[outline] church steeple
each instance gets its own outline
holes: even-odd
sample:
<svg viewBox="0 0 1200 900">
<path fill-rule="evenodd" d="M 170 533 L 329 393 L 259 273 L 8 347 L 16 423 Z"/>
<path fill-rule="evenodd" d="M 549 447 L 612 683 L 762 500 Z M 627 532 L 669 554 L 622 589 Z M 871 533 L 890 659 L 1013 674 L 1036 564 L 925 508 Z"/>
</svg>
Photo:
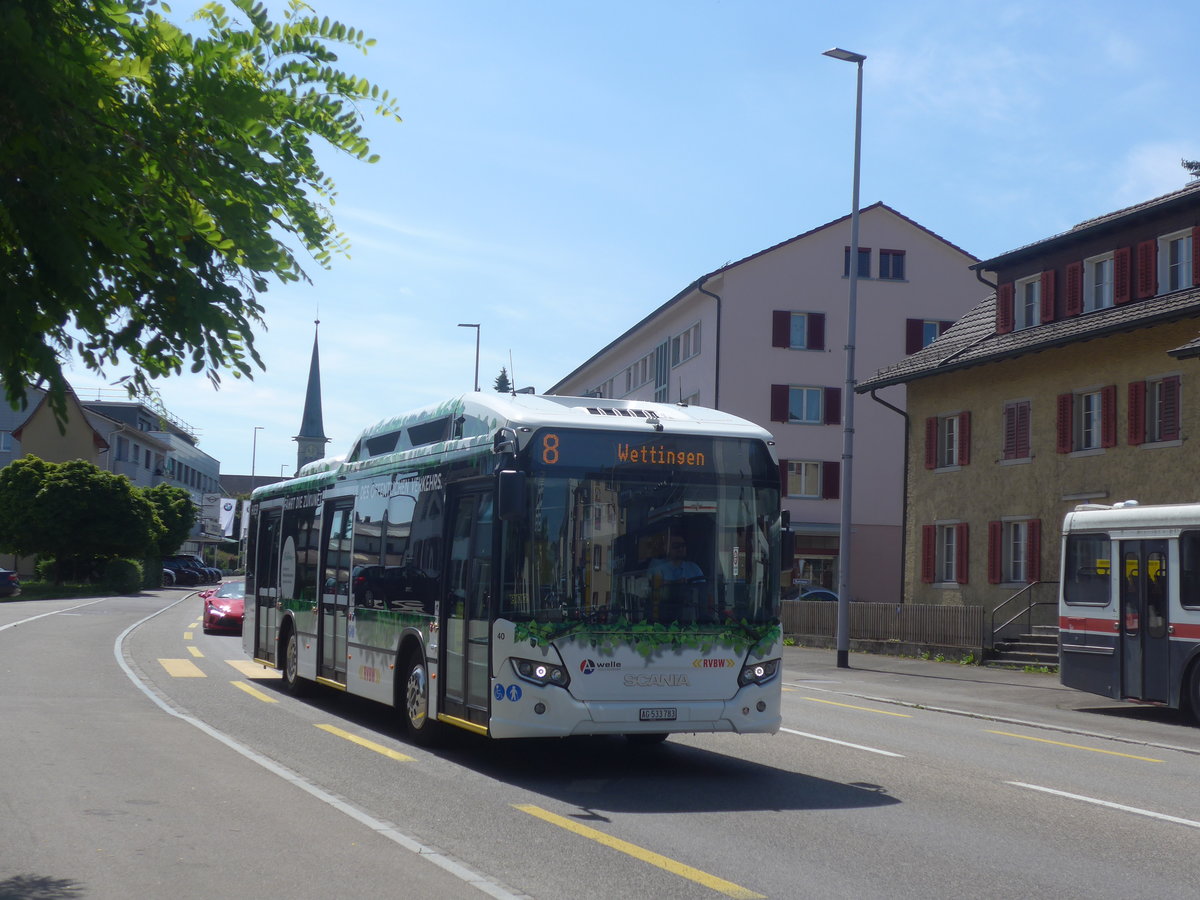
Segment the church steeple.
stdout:
<svg viewBox="0 0 1200 900">
<path fill-rule="evenodd" d="M 323 458 L 325 454 L 325 445 L 331 440 L 325 436 L 323 428 L 318 342 L 319 319 L 314 321 L 314 341 L 300 431 L 293 439 L 298 442 L 296 473 L 307 463 Z"/>
</svg>

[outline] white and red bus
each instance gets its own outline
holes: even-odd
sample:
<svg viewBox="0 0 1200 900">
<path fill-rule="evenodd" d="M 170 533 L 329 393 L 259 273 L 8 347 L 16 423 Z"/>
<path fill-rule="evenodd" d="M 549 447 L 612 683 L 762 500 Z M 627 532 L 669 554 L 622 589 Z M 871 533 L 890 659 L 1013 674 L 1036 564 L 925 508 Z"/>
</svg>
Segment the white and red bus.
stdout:
<svg viewBox="0 0 1200 900">
<path fill-rule="evenodd" d="M 781 720 L 779 595 L 782 535 L 779 468 L 770 434 L 754 424 L 715 410 L 678 405 L 520 394 L 474 393 L 366 428 L 346 457 L 309 464 L 295 478 L 254 491 L 249 523 L 244 644 L 251 657 L 282 670 L 285 686 L 297 692 L 316 682 L 397 707 L 412 739 L 425 742 L 447 725 L 498 738 L 622 733 L 649 742 L 675 732 L 775 732 Z"/>
<path fill-rule="evenodd" d="M 1060 680 L 1065 685 L 1108 697 L 1190 710 L 1200 720 L 1200 504 L 1146 505 L 1128 501 L 1111 506 L 1081 505 L 1064 518 L 1059 612 L 1060 634 Z"/>
</svg>

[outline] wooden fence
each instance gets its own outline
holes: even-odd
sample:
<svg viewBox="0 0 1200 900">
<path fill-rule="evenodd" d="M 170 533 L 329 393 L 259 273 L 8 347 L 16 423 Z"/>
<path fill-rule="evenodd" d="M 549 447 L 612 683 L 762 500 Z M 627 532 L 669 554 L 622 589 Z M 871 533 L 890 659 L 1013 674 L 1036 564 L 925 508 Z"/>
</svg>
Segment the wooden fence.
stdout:
<svg viewBox="0 0 1200 900">
<path fill-rule="evenodd" d="M 850 641 L 891 644 L 911 647 L 960 649 L 981 652 L 984 644 L 985 609 L 979 606 L 949 606 L 925 604 L 885 604 L 854 602 L 849 605 L 849 637 Z M 781 617 L 784 635 L 804 643 L 834 641 L 836 636 L 837 604 L 832 602 L 795 600 L 782 602 Z"/>
</svg>

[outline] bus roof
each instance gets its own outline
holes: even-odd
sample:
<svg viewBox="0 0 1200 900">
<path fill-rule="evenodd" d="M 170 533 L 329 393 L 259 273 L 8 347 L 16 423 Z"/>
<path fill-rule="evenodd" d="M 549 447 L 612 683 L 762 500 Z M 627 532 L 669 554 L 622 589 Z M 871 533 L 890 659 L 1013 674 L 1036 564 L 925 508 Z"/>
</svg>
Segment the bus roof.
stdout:
<svg viewBox="0 0 1200 900">
<path fill-rule="evenodd" d="M 1122 530 L 1126 529 L 1173 529 L 1189 527 L 1200 527 L 1200 503 L 1141 505 L 1134 501 L 1125 501 L 1111 506 L 1095 504 L 1083 504 L 1066 514 L 1062 532 Z"/>
<path fill-rule="evenodd" d="M 451 442 L 463 446 L 487 445 L 501 428 L 513 431 L 522 445 L 534 431 L 546 427 L 623 431 L 645 429 L 647 435 L 662 433 L 755 439 L 773 444 L 772 434 L 757 424 L 725 412 L 704 407 L 644 401 L 492 392 L 476 392 L 378 421 L 361 432 L 347 454 L 315 461 L 302 467 L 293 479 L 258 489 L 254 494 L 273 495 L 295 487 L 295 482 L 311 483 L 334 479 L 343 466 L 390 454 L 436 447 Z"/>
</svg>

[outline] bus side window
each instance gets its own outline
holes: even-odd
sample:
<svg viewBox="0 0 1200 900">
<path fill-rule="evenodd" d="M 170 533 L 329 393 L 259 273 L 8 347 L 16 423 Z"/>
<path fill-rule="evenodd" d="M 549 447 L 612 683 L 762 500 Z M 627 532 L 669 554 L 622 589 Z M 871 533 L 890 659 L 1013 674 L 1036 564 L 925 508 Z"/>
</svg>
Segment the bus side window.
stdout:
<svg viewBox="0 0 1200 900">
<path fill-rule="evenodd" d="M 1200 531 L 1186 531 L 1181 534 L 1179 542 L 1179 593 L 1181 605 L 1186 608 L 1200 608 Z"/>
</svg>

